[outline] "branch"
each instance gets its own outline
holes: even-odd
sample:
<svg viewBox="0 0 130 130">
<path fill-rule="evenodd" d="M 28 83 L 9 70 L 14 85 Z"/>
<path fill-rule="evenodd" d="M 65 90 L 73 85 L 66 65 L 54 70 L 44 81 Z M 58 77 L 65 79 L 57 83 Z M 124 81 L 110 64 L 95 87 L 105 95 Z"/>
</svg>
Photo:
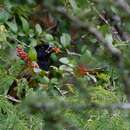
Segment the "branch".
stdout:
<svg viewBox="0 0 130 130">
<path fill-rule="evenodd" d="M 116 4 L 120 6 L 124 11 L 130 15 L 130 7 L 126 1 L 124 0 L 115 0 Z"/>
<path fill-rule="evenodd" d="M 71 104 L 63 102 L 60 102 L 59 100 L 58 104 L 54 103 L 53 102 L 53 106 L 49 106 L 52 107 L 56 108 L 55 107 L 55 105 L 64 106 L 64 108 L 74 110 L 72 111 L 79 112 L 90 109 L 99 109 L 99 110 L 103 109 L 112 110 L 119 109 L 126 110 L 130 110 L 130 103 L 113 104 L 105 105 L 100 105 L 95 103 L 87 104 L 82 105 L 84 104 Z M 39 110 L 39 109 L 41 110 L 48 111 L 50 110 L 48 105 L 49 104 L 44 103 L 46 104 L 31 104 L 30 108 L 31 107 L 34 108 Z"/>
</svg>

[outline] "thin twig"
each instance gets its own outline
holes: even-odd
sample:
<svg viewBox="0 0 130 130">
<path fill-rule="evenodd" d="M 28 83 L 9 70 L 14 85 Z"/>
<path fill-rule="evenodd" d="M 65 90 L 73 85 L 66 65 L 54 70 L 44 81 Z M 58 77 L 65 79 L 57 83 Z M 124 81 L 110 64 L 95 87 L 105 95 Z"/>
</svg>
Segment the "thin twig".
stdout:
<svg viewBox="0 0 130 130">
<path fill-rule="evenodd" d="M 16 99 L 13 97 L 9 95 L 8 95 L 4 97 L 12 101 L 17 103 L 21 103 L 21 100 Z"/>
<path fill-rule="evenodd" d="M 64 95 L 60 89 L 58 87 L 54 86 L 55 89 L 56 87 L 56 89 L 60 94 L 61 96 L 65 96 Z"/>
<path fill-rule="evenodd" d="M 81 55 L 77 53 L 73 52 L 70 52 L 67 48 L 66 50 L 67 54 L 70 55 L 76 56 L 80 57 Z"/>
</svg>

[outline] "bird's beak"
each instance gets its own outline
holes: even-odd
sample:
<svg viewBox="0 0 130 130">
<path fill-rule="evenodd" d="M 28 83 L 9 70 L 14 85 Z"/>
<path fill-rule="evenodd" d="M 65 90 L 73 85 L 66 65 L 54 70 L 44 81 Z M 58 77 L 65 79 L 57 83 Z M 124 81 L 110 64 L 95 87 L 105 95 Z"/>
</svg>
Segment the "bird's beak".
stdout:
<svg viewBox="0 0 130 130">
<path fill-rule="evenodd" d="M 61 53 L 61 49 L 57 47 L 53 47 L 52 50 L 53 52 L 57 54 L 60 53 Z"/>
</svg>

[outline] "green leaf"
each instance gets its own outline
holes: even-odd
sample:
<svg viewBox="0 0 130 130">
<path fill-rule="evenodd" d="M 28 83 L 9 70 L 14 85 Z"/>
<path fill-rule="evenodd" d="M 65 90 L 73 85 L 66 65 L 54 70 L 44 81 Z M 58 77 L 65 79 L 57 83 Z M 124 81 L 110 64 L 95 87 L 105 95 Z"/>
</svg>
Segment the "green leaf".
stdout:
<svg viewBox="0 0 130 130">
<path fill-rule="evenodd" d="M 16 33 L 18 30 L 16 22 L 12 23 L 14 22 L 6 22 L 6 23 L 9 27 L 12 32 Z"/>
<path fill-rule="evenodd" d="M 51 58 L 55 63 L 57 61 L 57 57 L 55 53 L 53 53 L 51 54 Z"/>
<path fill-rule="evenodd" d="M 4 32 L 3 34 L 1 34 L 0 38 L 0 42 L 5 42 L 7 40 L 7 36 Z"/>
<path fill-rule="evenodd" d="M 49 42 L 49 41 L 53 41 L 54 39 L 52 35 L 50 34 L 45 34 L 45 40 Z"/>
<path fill-rule="evenodd" d="M 36 24 L 35 29 L 38 34 L 41 34 L 42 33 L 42 29 L 40 25 L 38 24 Z"/>
<path fill-rule="evenodd" d="M 65 33 L 64 32 L 60 38 L 60 40 L 62 44 L 65 48 L 69 46 L 71 42 L 71 38 L 69 34 Z"/>
<path fill-rule="evenodd" d="M 31 47 L 28 53 L 29 57 L 32 61 L 36 61 L 37 59 L 37 54 L 36 50 L 32 47 Z"/>
<path fill-rule="evenodd" d="M 112 34 L 106 34 L 105 39 L 109 44 L 112 44 L 113 41 Z"/>
<path fill-rule="evenodd" d="M 5 42 L 7 39 L 7 32 L 6 34 L 7 31 L 4 25 L 0 25 L 0 42 Z"/>
<path fill-rule="evenodd" d="M 0 90 L 0 94 L 5 93 L 9 90 L 9 88 L 13 82 L 14 81 L 14 77 L 10 76 L 9 74 L 9 76 L 5 75 L 6 76 L 0 76 L 0 83 L 1 89 Z"/>
<path fill-rule="evenodd" d="M 105 24 L 106 25 L 99 26 L 99 30 L 101 31 L 104 36 L 110 32 L 110 26 Z"/>
<path fill-rule="evenodd" d="M 97 73 L 97 76 L 100 80 L 109 81 L 110 77 L 110 75 L 109 74 L 101 73 Z"/>
<path fill-rule="evenodd" d="M 63 57 L 59 59 L 60 62 L 64 64 L 69 64 L 69 61 L 67 57 Z"/>
<path fill-rule="evenodd" d="M 35 39 L 31 39 L 30 47 L 31 45 L 31 47 L 35 47 L 37 44 L 37 40 Z"/>
<path fill-rule="evenodd" d="M 29 24 L 27 20 L 23 17 L 20 17 L 22 23 L 22 27 L 24 32 L 28 32 L 29 30 Z"/>
<path fill-rule="evenodd" d="M 2 9 L 0 11 L 0 23 L 4 23 L 5 22 L 9 19 L 10 15 L 6 10 Z"/>
<path fill-rule="evenodd" d="M 78 8 L 77 4 L 75 0 L 69 0 L 70 3 L 74 11 L 78 9 Z"/>
<path fill-rule="evenodd" d="M 62 71 L 64 71 L 73 72 L 73 71 L 72 67 L 66 65 L 62 65 L 58 68 Z"/>
<path fill-rule="evenodd" d="M 49 78 L 48 77 L 44 75 L 42 78 L 39 78 L 39 82 L 43 84 L 48 84 L 49 82 Z"/>
</svg>

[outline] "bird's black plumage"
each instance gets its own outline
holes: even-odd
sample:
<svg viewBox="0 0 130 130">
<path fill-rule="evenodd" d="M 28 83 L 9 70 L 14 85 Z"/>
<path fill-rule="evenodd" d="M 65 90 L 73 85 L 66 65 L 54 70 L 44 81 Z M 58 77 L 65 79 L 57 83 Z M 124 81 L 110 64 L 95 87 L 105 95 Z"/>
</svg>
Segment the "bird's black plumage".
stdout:
<svg viewBox="0 0 130 130">
<path fill-rule="evenodd" d="M 52 49 L 53 47 L 47 44 L 39 44 L 41 45 L 37 45 L 35 48 L 35 49 L 37 53 L 37 62 L 40 68 L 44 70 L 48 71 L 51 64 L 51 60 L 50 56 L 52 52 Z"/>
</svg>

